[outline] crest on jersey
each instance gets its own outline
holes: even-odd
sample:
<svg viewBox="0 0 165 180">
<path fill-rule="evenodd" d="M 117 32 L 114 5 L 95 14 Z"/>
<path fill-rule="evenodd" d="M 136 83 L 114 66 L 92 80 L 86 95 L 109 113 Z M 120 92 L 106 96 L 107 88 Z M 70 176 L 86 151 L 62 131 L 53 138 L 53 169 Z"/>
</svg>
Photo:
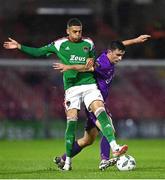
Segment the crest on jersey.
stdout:
<svg viewBox="0 0 165 180">
<path fill-rule="evenodd" d="M 84 52 L 89 52 L 89 48 L 86 46 L 84 46 L 83 49 Z"/>
</svg>

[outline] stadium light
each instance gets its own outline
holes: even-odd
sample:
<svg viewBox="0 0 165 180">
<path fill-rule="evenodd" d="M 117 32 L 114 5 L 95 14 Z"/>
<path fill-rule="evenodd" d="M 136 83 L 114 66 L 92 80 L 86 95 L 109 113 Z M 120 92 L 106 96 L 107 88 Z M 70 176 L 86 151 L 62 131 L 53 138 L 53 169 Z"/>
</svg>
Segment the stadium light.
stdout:
<svg viewBox="0 0 165 180">
<path fill-rule="evenodd" d="M 135 0 L 135 3 L 140 4 L 149 4 L 153 3 L 153 0 Z"/>
<path fill-rule="evenodd" d="M 65 15 L 63 14 L 68 15 L 91 15 L 93 12 L 94 11 L 90 8 L 66 8 L 62 7 L 61 9 L 61 7 L 57 8 L 41 7 L 36 9 L 37 14 L 42 15 Z"/>
</svg>

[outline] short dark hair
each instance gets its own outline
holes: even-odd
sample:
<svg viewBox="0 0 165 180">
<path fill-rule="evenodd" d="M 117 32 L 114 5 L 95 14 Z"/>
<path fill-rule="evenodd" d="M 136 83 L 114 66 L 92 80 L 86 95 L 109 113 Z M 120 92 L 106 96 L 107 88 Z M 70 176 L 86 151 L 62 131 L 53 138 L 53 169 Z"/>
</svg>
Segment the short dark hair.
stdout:
<svg viewBox="0 0 165 180">
<path fill-rule="evenodd" d="M 71 27 L 72 26 L 82 26 L 82 25 L 81 21 L 77 18 L 72 18 L 68 20 L 67 24 L 67 28 Z"/>
<path fill-rule="evenodd" d="M 116 41 L 112 41 L 108 47 L 108 49 L 112 50 L 112 51 L 116 49 L 118 49 L 124 51 L 125 51 L 126 47 L 125 46 L 121 41 L 117 40 Z"/>
</svg>

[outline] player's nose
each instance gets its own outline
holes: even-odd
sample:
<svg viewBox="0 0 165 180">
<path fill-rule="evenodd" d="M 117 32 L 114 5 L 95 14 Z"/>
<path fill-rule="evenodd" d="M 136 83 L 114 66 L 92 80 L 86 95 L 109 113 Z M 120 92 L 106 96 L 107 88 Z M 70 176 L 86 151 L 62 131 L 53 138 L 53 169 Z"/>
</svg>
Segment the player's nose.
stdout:
<svg viewBox="0 0 165 180">
<path fill-rule="evenodd" d="M 122 59 L 121 55 L 118 60 L 121 61 Z"/>
</svg>

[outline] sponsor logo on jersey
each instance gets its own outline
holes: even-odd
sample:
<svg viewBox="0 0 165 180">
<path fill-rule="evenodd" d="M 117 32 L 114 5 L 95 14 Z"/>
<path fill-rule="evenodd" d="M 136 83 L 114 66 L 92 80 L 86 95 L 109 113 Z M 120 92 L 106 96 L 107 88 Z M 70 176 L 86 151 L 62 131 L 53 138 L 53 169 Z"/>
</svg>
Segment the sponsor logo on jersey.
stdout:
<svg viewBox="0 0 165 180">
<path fill-rule="evenodd" d="M 85 46 L 83 47 L 83 51 L 87 53 L 88 51 L 89 53 L 89 48 Z"/>
<path fill-rule="evenodd" d="M 70 56 L 70 61 L 74 61 L 85 62 L 86 58 L 84 57 L 73 55 Z"/>
</svg>

